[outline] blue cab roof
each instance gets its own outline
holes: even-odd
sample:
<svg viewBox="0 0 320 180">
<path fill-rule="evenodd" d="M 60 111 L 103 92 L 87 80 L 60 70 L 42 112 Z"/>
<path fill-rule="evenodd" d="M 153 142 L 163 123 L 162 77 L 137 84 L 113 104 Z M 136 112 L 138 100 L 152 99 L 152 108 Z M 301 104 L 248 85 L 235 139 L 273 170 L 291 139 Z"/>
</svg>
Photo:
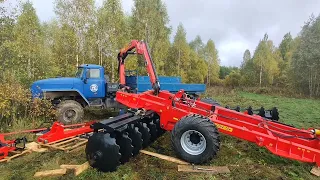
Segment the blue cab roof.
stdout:
<svg viewBox="0 0 320 180">
<path fill-rule="evenodd" d="M 83 64 L 78 66 L 78 67 L 85 68 L 83 67 L 90 68 L 102 68 L 102 66 L 94 64 Z"/>
</svg>

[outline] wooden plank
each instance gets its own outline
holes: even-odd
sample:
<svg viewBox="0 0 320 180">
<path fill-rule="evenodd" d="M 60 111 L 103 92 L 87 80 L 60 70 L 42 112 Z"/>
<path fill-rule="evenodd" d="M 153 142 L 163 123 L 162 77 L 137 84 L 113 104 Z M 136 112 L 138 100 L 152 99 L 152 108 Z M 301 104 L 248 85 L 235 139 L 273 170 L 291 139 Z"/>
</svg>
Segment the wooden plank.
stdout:
<svg viewBox="0 0 320 180">
<path fill-rule="evenodd" d="M 25 150 L 23 151 L 19 154 L 16 154 L 12 156 L 8 157 L 7 162 L 8 162 L 15 158 L 23 155 L 27 153 L 31 153 L 33 151 L 29 150 Z"/>
<path fill-rule="evenodd" d="M 195 172 L 210 173 L 214 174 L 225 173 L 230 173 L 230 171 L 228 167 L 226 166 L 202 166 L 186 165 L 178 165 L 178 171 L 181 172 Z"/>
<path fill-rule="evenodd" d="M 6 162 L 8 160 L 5 158 L 3 159 L 1 159 L 0 162 Z"/>
<path fill-rule="evenodd" d="M 83 171 L 87 170 L 90 166 L 88 162 L 85 163 L 81 165 L 77 168 L 75 170 L 74 175 L 77 176 L 83 172 Z"/>
<path fill-rule="evenodd" d="M 56 176 L 61 176 L 66 174 L 67 173 L 67 169 L 57 169 L 53 170 L 50 170 L 38 172 L 37 171 L 34 175 L 34 177 L 41 177 Z"/>
<path fill-rule="evenodd" d="M 69 142 L 66 144 L 61 145 L 63 146 L 58 146 L 58 147 L 67 149 L 69 147 L 77 143 L 75 142 Z"/>
<path fill-rule="evenodd" d="M 48 145 L 60 142 L 65 140 L 69 140 L 68 139 L 76 137 L 77 136 L 73 136 L 65 138 L 59 140 L 48 143 L 46 143 Z M 40 143 L 40 145 L 43 145 L 44 143 Z"/>
<path fill-rule="evenodd" d="M 83 172 L 83 171 L 87 170 L 90 166 L 88 162 L 86 162 L 80 165 L 64 165 L 66 164 L 60 165 L 60 168 L 70 169 L 74 170 L 74 175 L 77 176 Z"/>
<path fill-rule="evenodd" d="M 75 169 L 81 165 L 71 165 L 63 164 L 59 166 L 61 167 L 59 168 L 66 169 Z"/>
<path fill-rule="evenodd" d="M 51 145 L 59 146 L 63 144 L 65 144 L 69 142 L 71 142 L 77 139 L 77 137 L 73 137 L 73 138 L 66 140 L 60 141 L 56 143 L 54 143 Z"/>
<path fill-rule="evenodd" d="M 319 177 L 320 175 L 320 167 L 314 166 L 310 172 L 314 175 Z"/>
<path fill-rule="evenodd" d="M 65 148 L 61 148 L 54 145 L 45 144 L 41 144 L 41 146 L 44 146 L 49 148 L 58 149 L 63 151 L 67 150 Z"/>
<path fill-rule="evenodd" d="M 156 157 L 161 159 L 176 163 L 178 164 L 189 165 L 189 163 L 176 158 L 160 154 L 151 152 L 144 150 L 140 150 L 141 153 Z"/>
<path fill-rule="evenodd" d="M 70 153 L 78 151 L 85 148 L 87 146 L 82 146 L 78 147 L 68 151 L 68 153 Z"/>
<path fill-rule="evenodd" d="M 10 151 L 10 153 L 16 154 L 20 154 L 22 152 L 20 151 Z"/>
<path fill-rule="evenodd" d="M 84 142 L 80 142 L 70 147 L 66 148 L 67 150 L 71 150 L 75 148 L 79 147 L 87 143 L 87 141 L 82 141 Z"/>
<path fill-rule="evenodd" d="M 34 142 L 30 142 L 32 143 L 27 143 L 26 145 L 26 149 L 36 152 L 44 152 L 49 150 L 46 148 L 39 148 L 41 147 L 38 143 Z"/>
</svg>

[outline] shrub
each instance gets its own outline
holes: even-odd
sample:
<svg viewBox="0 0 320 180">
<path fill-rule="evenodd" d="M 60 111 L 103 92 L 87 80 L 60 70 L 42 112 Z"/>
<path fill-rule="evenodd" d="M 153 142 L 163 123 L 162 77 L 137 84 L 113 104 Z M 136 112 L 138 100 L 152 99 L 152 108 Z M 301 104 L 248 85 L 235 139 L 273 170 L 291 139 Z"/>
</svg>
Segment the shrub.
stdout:
<svg viewBox="0 0 320 180">
<path fill-rule="evenodd" d="M 14 120 L 21 118 L 33 118 L 31 119 L 38 118 L 50 118 L 54 114 L 54 110 L 51 105 L 50 101 L 43 100 L 37 99 L 39 100 L 32 101 L 31 94 L 29 89 L 22 86 L 14 77 L 7 73 L 3 78 L 0 83 L 0 124 L 11 125 Z"/>
</svg>

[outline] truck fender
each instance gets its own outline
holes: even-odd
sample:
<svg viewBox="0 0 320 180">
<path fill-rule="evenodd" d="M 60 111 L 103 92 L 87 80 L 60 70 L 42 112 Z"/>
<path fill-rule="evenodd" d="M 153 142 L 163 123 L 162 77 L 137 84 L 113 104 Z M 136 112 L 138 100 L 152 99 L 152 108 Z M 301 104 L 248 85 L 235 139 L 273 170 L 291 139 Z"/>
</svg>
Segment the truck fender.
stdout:
<svg viewBox="0 0 320 180">
<path fill-rule="evenodd" d="M 75 89 L 49 89 L 51 90 L 47 89 L 42 89 L 43 94 L 44 98 L 48 97 L 48 95 L 50 99 L 50 93 L 59 92 L 73 92 L 79 94 L 82 98 L 87 104 L 87 105 L 91 105 L 90 104 L 89 102 L 81 92 Z"/>
</svg>

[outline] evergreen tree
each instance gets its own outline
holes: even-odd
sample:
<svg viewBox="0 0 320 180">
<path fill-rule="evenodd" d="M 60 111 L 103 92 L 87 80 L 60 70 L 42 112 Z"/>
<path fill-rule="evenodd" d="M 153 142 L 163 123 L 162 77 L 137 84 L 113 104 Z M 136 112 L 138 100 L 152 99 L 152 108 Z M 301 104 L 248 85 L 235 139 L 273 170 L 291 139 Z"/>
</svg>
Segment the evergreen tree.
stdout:
<svg viewBox="0 0 320 180">
<path fill-rule="evenodd" d="M 251 58 L 251 54 L 249 50 L 247 49 L 246 49 L 243 56 L 243 60 L 241 64 L 241 67 L 242 69 Z"/>
</svg>

